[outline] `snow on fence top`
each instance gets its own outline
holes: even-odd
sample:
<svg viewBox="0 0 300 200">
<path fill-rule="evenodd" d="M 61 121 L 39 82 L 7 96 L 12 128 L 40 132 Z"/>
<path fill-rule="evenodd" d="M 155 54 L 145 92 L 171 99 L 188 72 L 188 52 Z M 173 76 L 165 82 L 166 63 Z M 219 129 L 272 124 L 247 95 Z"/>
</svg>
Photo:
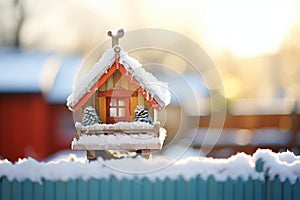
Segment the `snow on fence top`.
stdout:
<svg viewBox="0 0 300 200">
<path fill-rule="evenodd" d="M 170 158 L 156 157 L 152 159 L 148 160 L 141 158 L 134 159 L 130 158 L 124 159 L 103 161 L 102 159 L 90 163 L 82 158 L 78 158 L 74 155 L 70 155 L 66 158 L 58 161 L 43 162 L 39 162 L 31 158 L 25 159 L 21 159 L 14 164 L 6 160 L 0 160 L 0 177 L 6 176 L 10 180 L 15 180 L 22 181 L 26 179 L 38 182 L 43 178 L 47 180 L 59 180 L 66 181 L 70 179 L 82 179 L 86 180 L 92 178 L 100 179 L 114 176 L 120 179 L 130 179 L 137 178 L 141 179 L 146 177 L 152 180 L 169 178 L 173 180 L 182 177 L 187 180 L 200 176 L 205 179 L 213 175 L 217 181 L 225 181 L 229 178 L 235 180 L 240 177 L 245 181 L 251 178 L 257 180 L 264 180 L 264 177 L 267 173 L 271 179 L 278 175 L 282 181 L 289 179 L 292 184 L 300 177 L 300 157 L 290 152 L 280 153 L 274 153 L 268 150 L 258 150 L 253 156 L 247 155 L 244 153 L 240 153 L 227 159 L 217 159 L 201 157 L 190 157 L 186 159 L 179 159 L 170 164 Z M 255 164 L 258 159 L 263 160 L 264 165 L 262 173 L 255 169 Z M 144 173 L 127 173 L 124 171 L 114 170 L 121 166 L 125 169 L 130 169 L 135 172 L 140 172 L 144 171 Z M 158 170 L 151 171 L 154 167 Z"/>
<path fill-rule="evenodd" d="M 164 106 L 167 106 L 170 102 L 171 96 L 168 88 L 168 84 L 164 82 L 158 81 L 155 76 L 151 73 L 147 72 L 137 60 L 128 56 L 121 48 L 120 55 L 120 63 L 123 64 L 126 69 L 132 76 L 134 78 L 138 81 L 142 88 L 146 90 L 150 97 L 151 96 L 157 95 L 159 99 L 163 102 Z M 86 93 L 90 91 L 91 88 L 95 85 L 102 75 L 106 73 L 108 69 L 112 66 L 115 61 L 115 56 L 114 47 L 105 51 L 104 53 L 88 74 L 74 86 L 72 94 L 68 97 L 67 101 L 67 105 L 71 110 Z"/>
</svg>

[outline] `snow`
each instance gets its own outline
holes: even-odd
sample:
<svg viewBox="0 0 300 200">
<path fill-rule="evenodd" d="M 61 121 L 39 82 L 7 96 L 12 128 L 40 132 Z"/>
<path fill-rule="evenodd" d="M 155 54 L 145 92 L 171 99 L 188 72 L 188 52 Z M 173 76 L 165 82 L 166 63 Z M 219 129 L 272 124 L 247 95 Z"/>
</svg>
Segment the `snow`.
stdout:
<svg viewBox="0 0 300 200">
<path fill-rule="evenodd" d="M 139 83 L 147 93 L 149 95 L 153 96 L 155 100 L 159 103 L 163 103 L 163 106 L 167 106 L 170 102 L 171 98 L 167 83 L 159 81 L 154 77 L 152 73 L 150 73 L 143 69 L 142 65 L 138 61 L 133 58 L 129 57 L 121 48 L 120 55 L 120 63 L 123 64 L 126 69 Z M 106 73 L 108 69 L 112 66 L 115 60 L 115 54 L 114 49 L 116 46 L 109 49 L 105 51 L 105 52 L 99 60 L 94 66 L 88 74 L 74 86 L 72 94 L 68 97 L 67 101 L 67 105 L 71 110 L 87 92 L 89 92 L 91 88 L 95 85 L 102 75 Z M 158 100 L 156 97 L 157 94 Z"/>
<path fill-rule="evenodd" d="M 114 134 L 107 134 L 87 135 L 83 134 L 80 137 L 78 141 L 75 137 L 72 142 L 72 149 L 79 150 L 87 150 L 85 149 L 94 150 L 121 150 L 128 149 L 126 150 L 135 149 L 159 149 L 161 148 L 166 136 L 166 132 L 164 128 L 160 128 L 160 134 L 158 138 L 156 135 L 150 134 L 143 134 L 145 133 L 137 134 L 124 134 L 120 133 Z"/>
<path fill-rule="evenodd" d="M 131 129 L 153 129 L 154 126 L 148 123 L 142 122 L 118 122 L 114 124 L 97 124 L 86 126 L 81 126 L 83 125 L 79 122 L 76 122 L 75 125 L 76 128 L 85 128 L 88 130 L 117 130 L 122 129 L 120 130 Z M 155 122 L 158 123 L 160 122 Z"/>
<path fill-rule="evenodd" d="M 254 160 L 262 159 L 264 163 L 263 168 L 263 170 L 270 178 L 272 181 L 277 175 L 282 183 L 283 182 L 287 179 L 288 180 L 293 184 L 295 183 L 297 179 L 300 179 L 300 156 L 296 156 L 291 152 L 284 152 L 276 154 L 276 153 L 271 152 L 271 150 L 257 150 L 255 154 L 253 156 Z"/>
<path fill-rule="evenodd" d="M 241 153 L 237 154 L 227 159 L 216 159 L 204 157 L 189 157 L 184 159 L 174 160 L 168 157 L 157 156 L 147 160 L 141 157 L 120 159 L 106 160 L 99 159 L 90 163 L 84 158 L 78 157 L 73 154 L 69 154 L 66 158 L 47 162 L 38 162 L 32 158 L 20 159 L 14 164 L 6 160 L 0 160 L 0 177 L 6 176 L 11 181 L 15 179 L 21 181 L 28 179 L 35 182 L 40 182 L 42 178 L 55 181 L 59 180 L 66 181 L 72 179 L 82 179 L 86 180 L 91 178 L 104 179 L 114 176 L 119 179 L 147 178 L 153 181 L 157 179 L 163 180 L 169 178 L 173 180 L 182 177 L 186 180 L 190 180 L 199 176 L 206 180 L 210 175 L 214 176 L 217 181 L 225 181 L 229 178 L 235 180 L 240 177 L 244 180 L 248 180 L 249 176 L 253 179 L 264 180 L 265 173 L 268 173 L 271 178 L 274 178 L 277 174 L 282 182 L 287 179 L 293 184 L 297 178 L 300 178 L 300 157 L 290 152 L 278 153 L 274 153 L 269 150 L 259 150 L 252 156 Z M 264 173 L 255 171 L 255 163 L 259 158 L 265 162 L 264 167 Z"/>
<path fill-rule="evenodd" d="M 115 54 L 113 48 L 109 48 L 111 49 L 106 50 L 102 56 L 87 75 L 83 78 L 73 87 L 73 91 L 71 95 L 67 98 L 67 105 L 70 109 L 77 104 L 79 100 L 93 87 L 103 74 L 107 72 L 107 71 L 111 66 L 114 62 L 115 58 Z"/>
</svg>

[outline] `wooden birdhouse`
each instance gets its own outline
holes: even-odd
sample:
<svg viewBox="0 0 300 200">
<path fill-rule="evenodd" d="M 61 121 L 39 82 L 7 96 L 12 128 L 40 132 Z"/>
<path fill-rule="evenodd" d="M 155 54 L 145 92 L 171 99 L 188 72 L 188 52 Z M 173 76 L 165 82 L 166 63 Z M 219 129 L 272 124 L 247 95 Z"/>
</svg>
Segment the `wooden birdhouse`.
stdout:
<svg viewBox="0 0 300 200">
<path fill-rule="evenodd" d="M 112 37 L 112 48 L 106 50 L 102 56 L 86 74 L 74 85 L 72 94 L 68 98 L 67 105 L 74 115 L 76 131 L 76 136 L 72 143 L 72 149 L 77 150 L 88 150 L 88 159 L 95 159 L 95 151 L 100 150 L 131 150 L 138 151 L 147 156 L 152 149 L 161 149 L 166 133 L 165 129 L 161 128 L 156 116 L 157 112 L 161 110 L 170 103 L 170 94 L 167 83 L 158 81 L 151 73 L 147 72 L 137 60 L 128 56 L 119 45 L 119 38 L 123 37 L 124 33 L 124 29 L 119 29 L 116 33 L 108 32 L 108 35 Z"/>
</svg>

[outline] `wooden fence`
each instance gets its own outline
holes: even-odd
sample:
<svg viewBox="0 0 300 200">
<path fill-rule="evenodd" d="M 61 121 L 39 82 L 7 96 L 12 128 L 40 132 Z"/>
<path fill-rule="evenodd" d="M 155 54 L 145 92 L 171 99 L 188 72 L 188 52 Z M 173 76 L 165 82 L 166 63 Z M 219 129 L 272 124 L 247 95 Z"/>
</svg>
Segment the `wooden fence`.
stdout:
<svg viewBox="0 0 300 200">
<path fill-rule="evenodd" d="M 263 170 L 263 162 L 259 158 L 255 167 L 257 172 L 265 173 L 264 180 L 257 180 L 250 178 L 246 181 L 241 178 L 237 178 L 236 180 L 228 179 L 225 181 L 217 181 L 212 175 L 205 179 L 200 176 L 187 180 L 180 176 L 175 180 L 168 178 L 161 180 L 157 179 L 153 181 L 146 178 L 118 179 L 111 175 L 108 179 L 93 179 L 84 180 L 80 179 L 65 181 L 67 182 L 43 180 L 39 182 L 34 182 L 27 180 L 20 182 L 16 180 L 9 181 L 8 177 L 1 177 L 0 186 L 0 199 L 4 200 L 17 199 L 30 200 L 35 199 L 40 200 L 67 199 L 71 200 L 80 199 L 95 200 L 93 199 L 132 200 L 149 200 L 153 199 L 158 200 L 177 200 L 187 199 L 192 200 L 203 200 L 207 199 L 212 200 L 247 200 L 258 199 L 275 200 L 279 199 L 292 200 L 298 200 L 300 197 L 300 182 L 299 177 L 293 185 L 288 179 L 282 182 L 276 175 L 272 180 L 267 173 L 269 170 Z"/>
</svg>

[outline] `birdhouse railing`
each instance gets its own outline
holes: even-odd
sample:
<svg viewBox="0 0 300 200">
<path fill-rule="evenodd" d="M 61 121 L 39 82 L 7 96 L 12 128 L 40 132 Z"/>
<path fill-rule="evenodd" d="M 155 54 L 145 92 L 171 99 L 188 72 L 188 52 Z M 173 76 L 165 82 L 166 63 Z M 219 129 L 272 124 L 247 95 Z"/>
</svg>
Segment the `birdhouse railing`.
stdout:
<svg viewBox="0 0 300 200">
<path fill-rule="evenodd" d="M 78 121 L 75 125 L 76 129 L 76 135 L 75 135 L 77 140 L 79 139 L 81 134 L 89 135 L 106 134 L 150 134 L 154 135 L 158 137 L 159 135 L 160 126 L 160 122 L 154 122 L 153 124 L 149 124 L 144 122 L 121 122 L 114 124 L 99 124 L 84 126 L 80 123 Z"/>
</svg>

